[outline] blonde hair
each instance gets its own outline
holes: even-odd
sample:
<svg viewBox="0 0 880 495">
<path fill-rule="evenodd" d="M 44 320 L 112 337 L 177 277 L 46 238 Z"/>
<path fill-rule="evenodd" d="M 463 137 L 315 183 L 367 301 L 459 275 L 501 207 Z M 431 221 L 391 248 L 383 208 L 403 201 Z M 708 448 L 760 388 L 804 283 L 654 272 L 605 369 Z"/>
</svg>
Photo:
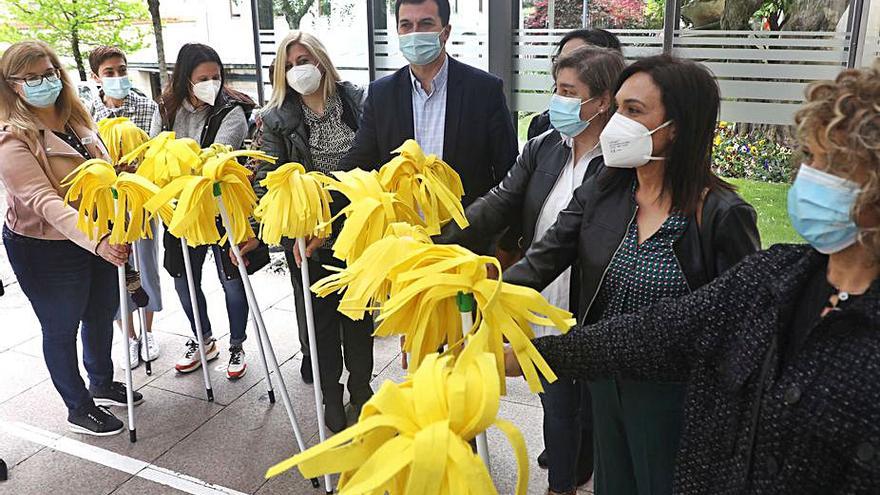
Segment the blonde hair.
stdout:
<svg viewBox="0 0 880 495">
<path fill-rule="evenodd" d="M 311 56 L 315 58 L 324 71 L 321 88 L 322 93 L 325 100 L 336 93 L 336 84 L 341 81 L 341 77 L 331 60 L 324 46 L 317 37 L 307 32 L 295 30 L 289 33 L 279 44 L 273 68 L 273 91 L 270 99 L 266 106 L 267 110 L 278 108 L 282 105 L 289 91 L 296 93 L 288 84 L 286 78 L 287 71 L 286 66 L 290 47 L 297 44 L 304 46 Z"/>
<path fill-rule="evenodd" d="M 851 177 L 859 171 L 868 178 L 854 207 L 853 218 L 858 219 L 864 214 L 880 216 L 880 59 L 877 59 L 872 68 L 854 69 L 842 71 L 834 81 L 820 81 L 808 86 L 805 105 L 797 112 L 795 120 L 803 152 L 808 156 L 822 154 L 826 159 L 829 171 L 845 177 Z M 880 262 L 880 225 L 871 227 L 860 226 L 860 241 L 872 254 L 876 260 Z"/>
<path fill-rule="evenodd" d="M 75 84 L 63 67 L 57 55 L 51 47 L 44 42 L 35 40 L 16 43 L 9 47 L 0 59 L 0 121 L 10 129 L 32 143 L 36 143 L 38 137 L 37 129 L 43 126 L 36 115 L 15 90 L 12 85 L 19 83 L 9 80 L 25 71 L 40 59 L 47 57 L 54 68 L 59 70 L 63 87 L 54 107 L 65 125 L 74 125 L 91 129 L 95 128 L 92 118 L 79 100 Z"/>
</svg>

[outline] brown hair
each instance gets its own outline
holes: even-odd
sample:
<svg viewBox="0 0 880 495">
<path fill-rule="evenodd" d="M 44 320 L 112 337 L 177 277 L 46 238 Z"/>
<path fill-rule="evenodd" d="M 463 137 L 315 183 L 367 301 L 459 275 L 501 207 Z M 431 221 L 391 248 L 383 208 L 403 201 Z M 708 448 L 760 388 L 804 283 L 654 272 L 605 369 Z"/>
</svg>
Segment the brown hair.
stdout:
<svg viewBox="0 0 880 495">
<path fill-rule="evenodd" d="M 104 45 L 94 48 L 89 54 L 88 60 L 92 72 L 97 75 L 101 65 L 110 58 L 121 57 L 127 64 L 127 59 L 124 52 L 117 47 L 109 46 Z"/>
<path fill-rule="evenodd" d="M 845 177 L 851 177 L 857 173 L 862 173 L 868 178 L 854 207 L 853 218 L 858 218 L 864 213 L 880 216 L 880 58 L 872 68 L 846 70 L 840 73 L 834 81 L 818 81 L 809 86 L 806 93 L 806 103 L 797 113 L 795 119 L 802 150 L 807 157 L 822 153 L 828 165 L 827 171 Z M 869 250 L 876 260 L 880 261 L 880 225 L 869 228 L 860 226 L 860 240 Z"/>
<path fill-rule="evenodd" d="M 43 41 L 25 41 L 14 44 L 7 49 L 0 60 L 0 122 L 8 126 L 12 132 L 17 133 L 31 143 L 36 143 L 38 136 L 38 129 L 44 127 L 29 107 L 13 88 L 10 80 L 44 57 L 48 57 L 53 67 L 59 70 L 63 88 L 55 104 L 55 108 L 64 124 L 94 129 L 94 122 L 78 98 L 75 84 L 63 67 L 56 53 Z"/>
<path fill-rule="evenodd" d="M 614 106 L 614 93 L 617 81 L 625 66 L 624 60 L 620 52 L 606 48 L 591 46 L 582 46 L 559 58 L 553 68 L 553 75 L 555 80 L 560 70 L 570 68 L 575 70 L 578 79 L 589 88 L 592 97 L 599 97 L 611 93 L 611 105 Z M 614 108 L 608 111 L 609 116 L 615 112 Z"/>
</svg>

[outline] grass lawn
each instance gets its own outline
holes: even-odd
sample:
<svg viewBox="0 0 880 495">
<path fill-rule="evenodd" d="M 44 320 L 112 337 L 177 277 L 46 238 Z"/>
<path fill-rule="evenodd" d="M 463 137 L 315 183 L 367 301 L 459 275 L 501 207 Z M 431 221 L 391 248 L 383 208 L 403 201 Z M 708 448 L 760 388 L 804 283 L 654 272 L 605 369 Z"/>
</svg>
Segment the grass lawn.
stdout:
<svg viewBox="0 0 880 495">
<path fill-rule="evenodd" d="M 740 195 L 756 209 L 758 216 L 758 225 L 763 247 L 779 243 L 800 243 L 804 242 L 791 226 L 786 206 L 787 192 L 790 186 L 786 184 L 760 182 L 743 179 L 726 179 L 737 187 Z"/>
</svg>

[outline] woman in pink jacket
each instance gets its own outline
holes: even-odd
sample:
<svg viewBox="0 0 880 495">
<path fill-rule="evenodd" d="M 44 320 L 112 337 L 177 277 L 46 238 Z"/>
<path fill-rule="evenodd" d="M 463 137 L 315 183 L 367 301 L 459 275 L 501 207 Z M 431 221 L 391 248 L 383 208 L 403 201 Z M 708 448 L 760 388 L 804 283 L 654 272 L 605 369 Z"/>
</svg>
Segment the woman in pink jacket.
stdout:
<svg viewBox="0 0 880 495">
<path fill-rule="evenodd" d="M 106 151 L 96 132 L 91 118 L 76 96 L 76 89 L 53 50 L 40 41 L 26 41 L 10 46 L 0 59 L 0 178 L 6 189 L 7 209 L 2 239 L 11 265 L 22 290 L 29 300 L 42 326 L 44 357 L 53 383 L 68 408 L 68 423 L 71 431 L 100 436 L 108 436 L 121 432 L 124 424 L 104 406 L 126 406 L 126 390 L 123 384 L 113 381 L 111 354 L 113 319 L 118 306 L 116 266 L 122 266 L 128 258 L 129 246 L 109 244 L 107 237 L 94 242 L 76 228 L 77 211 L 62 200 L 66 191 L 59 182 L 88 158 L 106 158 Z M 90 381 L 87 389 L 79 372 L 76 340 L 80 322 L 82 326 L 83 362 Z M 135 391 L 135 404 L 144 399 Z"/>
</svg>

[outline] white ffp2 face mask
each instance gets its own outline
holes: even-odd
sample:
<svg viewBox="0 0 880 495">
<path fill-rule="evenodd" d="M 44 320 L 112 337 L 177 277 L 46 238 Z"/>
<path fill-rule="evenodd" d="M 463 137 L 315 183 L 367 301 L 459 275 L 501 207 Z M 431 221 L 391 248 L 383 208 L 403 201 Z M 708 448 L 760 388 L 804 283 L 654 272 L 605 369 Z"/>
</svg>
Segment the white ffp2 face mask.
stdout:
<svg viewBox="0 0 880 495">
<path fill-rule="evenodd" d="M 310 95 L 319 89 L 322 79 L 321 73 L 317 66 L 310 64 L 304 64 L 306 65 L 294 66 L 286 72 L 286 79 L 290 87 L 302 95 Z"/>
<path fill-rule="evenodd" d="M 619 168 L 635 168 L 643 166 L 652 160 L 662 160 L 665 158 L 652 156 L 653 149 L 652 134 L 657 131 L 670 125 L 672 121 L 667 121 L 653 130 L 648 129 L 640 123 L 619 113 L 615 113 L 609 121 L 600 136 L 600 140 L 605 166 Z"/>
<path fill-rule="evenodd" d="M 208 104 L 213 106 L 223 83 L 219 80 L 209 80 L 207 81 L 203 81 L 193 84 L 193 95 L 200 100 Z"/>
</svg>

